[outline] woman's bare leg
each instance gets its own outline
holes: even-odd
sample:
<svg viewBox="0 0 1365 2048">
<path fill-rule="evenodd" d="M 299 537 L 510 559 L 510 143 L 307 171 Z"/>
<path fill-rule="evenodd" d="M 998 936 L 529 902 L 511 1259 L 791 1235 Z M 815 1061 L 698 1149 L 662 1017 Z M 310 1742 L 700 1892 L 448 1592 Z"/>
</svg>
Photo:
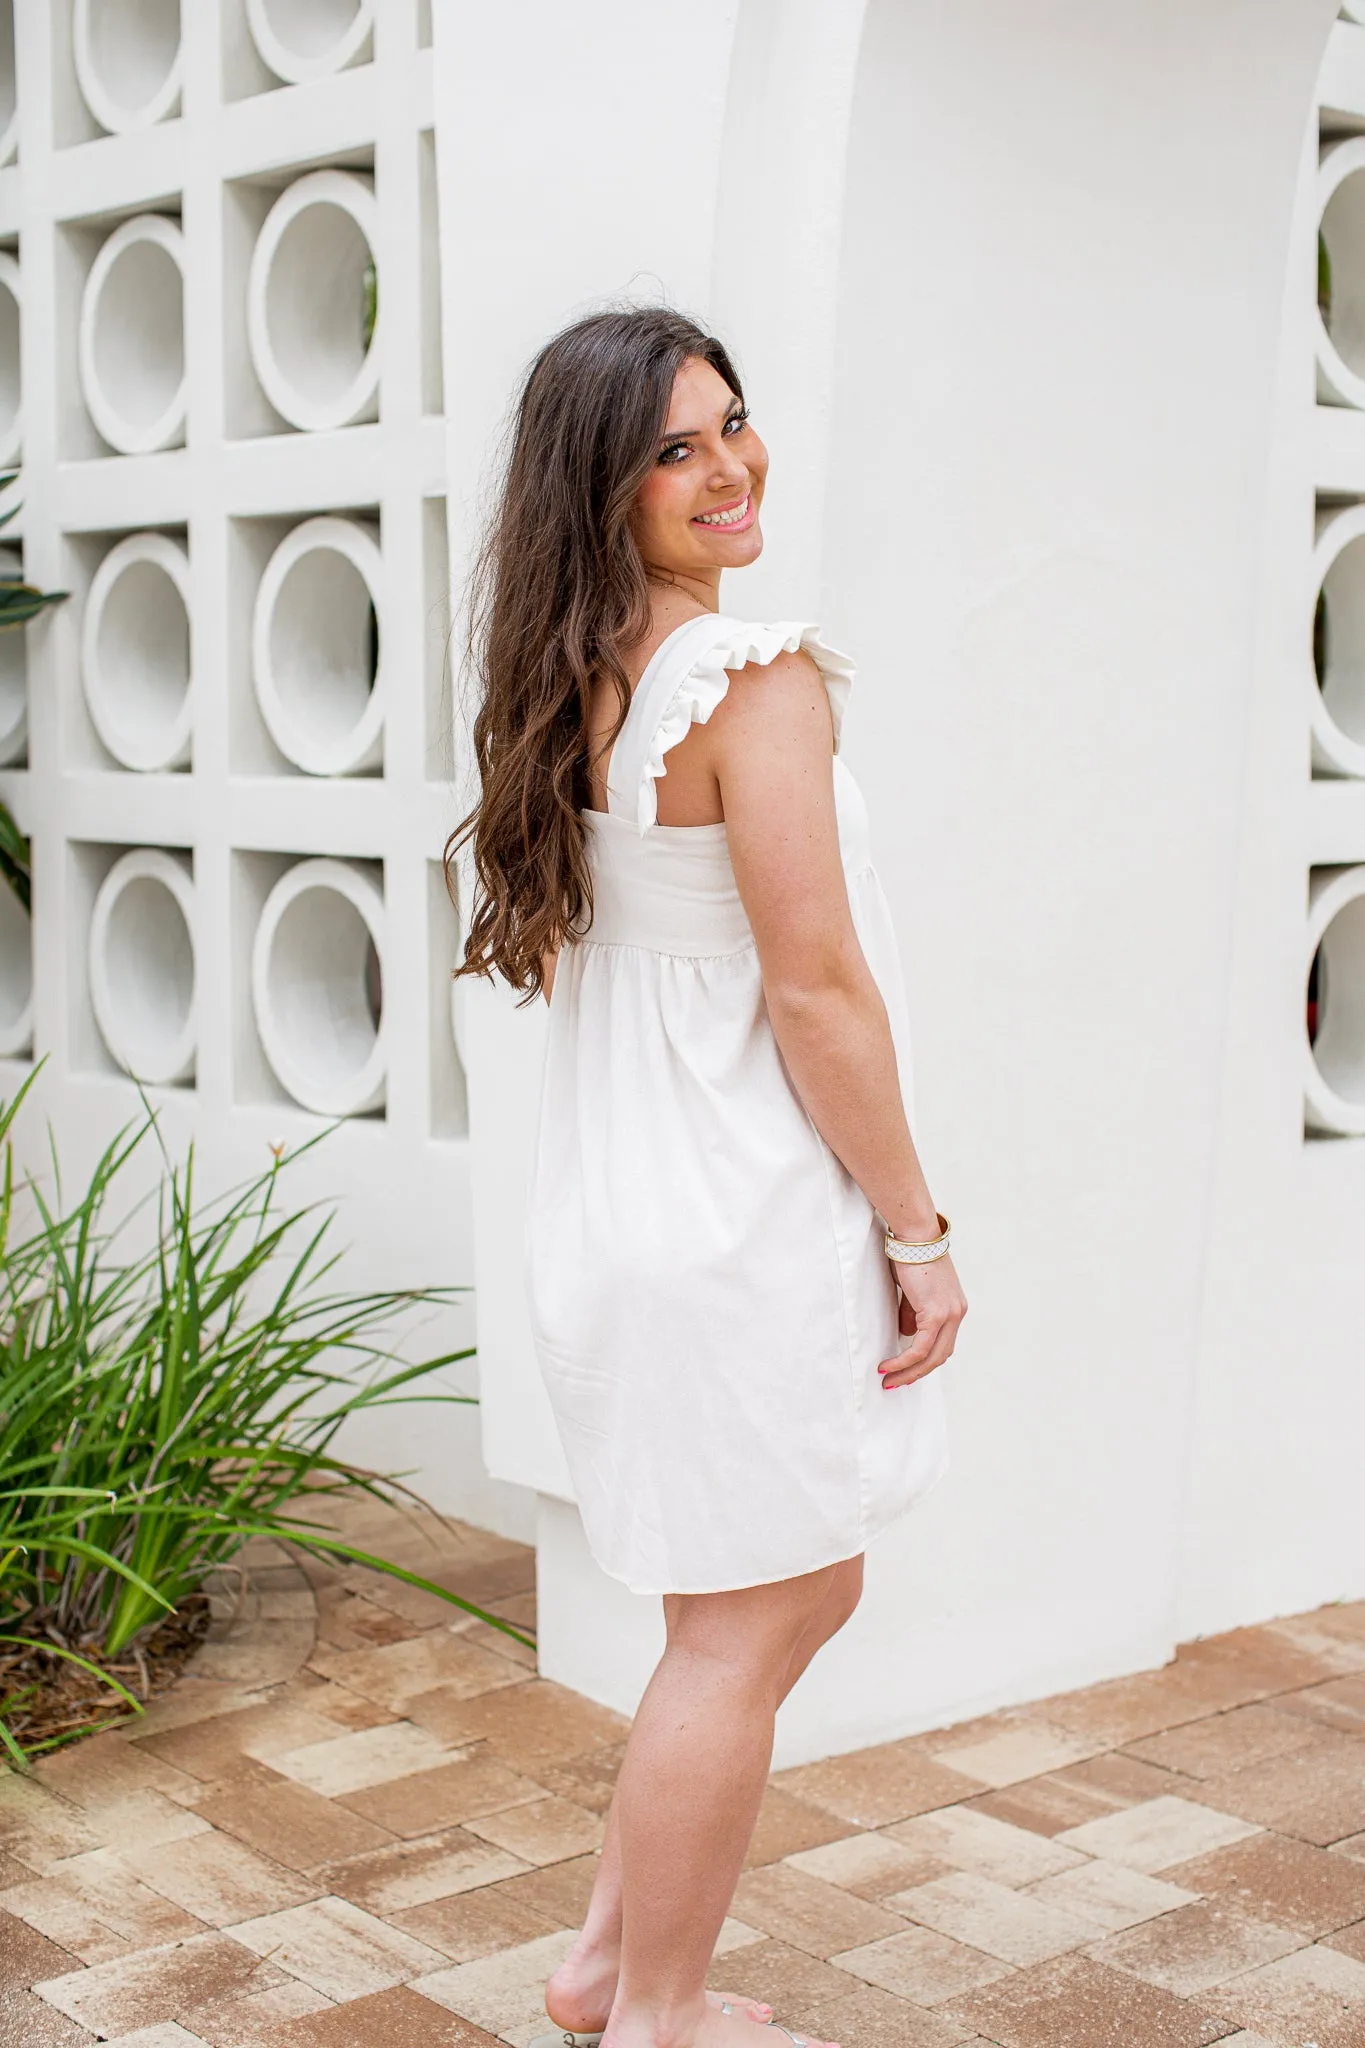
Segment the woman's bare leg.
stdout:
<svg viewBox="0 0 1365 2048">
<path fill-rule="evenodd" d="M 547 2009 L 555 2023 L 573 2031 L 596 2031 L 604 2026 L 614 1998 L 620 1966 L 622 1917 L 621 1835 L 619 1801 L 612 1800 L 599 1868 L 582 1935 L 547 1989 Z M 825 1582 L 812 1601 L 808 1615 L 791 1642 L 778 1685 L 778 1703 L 785 1698 L 818 1651 L 844 1623 L 856 1608 L 862 1585 L 862 1558 L 857 1556 L 812 1578 Z M 672 1639 L 686 1604 L 670 1597 L 664 1604 Z M 736 2008 L 765 2020 L 770 2009 L 736 1997 Z M 743 1837 L 745 1847 L 752 1828 L 752 1817 Z M 791 1581 L 790 1586 L 805 1586 L 808 1581 Z M 775 1588 L 756 1589 L 757 1593 L 773 1593 Z M 725 1601 L 739 1596 L 717 1596 Z"/>
<path fill-rule="evenodd" d="M 794 1649 L 785 1678 L 782 1695 L 784 1701 L 821 1648 L 841 1630 L 857 1609 L 862 1595 L 864 1579 L 864 1558 L 860 1554 L 833 1567 L 828 1592 Z"/>
</svg>

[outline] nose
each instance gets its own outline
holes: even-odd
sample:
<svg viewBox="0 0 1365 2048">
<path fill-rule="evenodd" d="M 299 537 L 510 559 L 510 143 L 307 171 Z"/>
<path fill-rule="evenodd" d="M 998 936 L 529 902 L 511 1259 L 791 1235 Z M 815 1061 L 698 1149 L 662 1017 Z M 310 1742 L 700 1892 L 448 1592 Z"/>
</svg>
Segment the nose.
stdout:
<svg viewBox="0 0 1365 2048">
<path fill-rule="evenodd" d="M 712 479 L 712 487 L 723 490 L 746 485 L 749 478 L 748 465 L 737 455 L 731 455 L 728 446 L 723 445 Z"/>
</svg>

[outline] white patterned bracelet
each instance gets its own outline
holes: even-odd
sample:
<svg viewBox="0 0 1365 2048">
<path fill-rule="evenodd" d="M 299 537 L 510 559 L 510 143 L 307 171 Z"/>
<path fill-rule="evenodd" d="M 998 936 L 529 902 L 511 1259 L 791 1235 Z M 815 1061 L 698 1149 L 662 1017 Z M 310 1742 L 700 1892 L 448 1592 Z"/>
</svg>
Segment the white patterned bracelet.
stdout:
<svg viewBox="0 0 1365 2048">
<path fill-rule="evenodd" d="M 947 1218 L 936 1211 L 936 1218 L 942 1234 L 934 1240 L 922 1243 L 911 1243 L 897 1239 L 888 1226 L 885 1241 L 886 1255 L 893 1263 L 915 1265 L 930 1263 L 947 1255 L 950 1243 L 951 1227 Z"/>
</svg>

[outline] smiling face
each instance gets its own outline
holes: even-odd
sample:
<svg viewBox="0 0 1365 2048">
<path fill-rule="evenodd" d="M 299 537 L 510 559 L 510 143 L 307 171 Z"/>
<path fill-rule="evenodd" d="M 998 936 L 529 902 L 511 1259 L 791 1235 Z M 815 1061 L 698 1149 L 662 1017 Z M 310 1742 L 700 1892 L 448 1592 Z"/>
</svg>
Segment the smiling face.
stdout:
<svg viewBox="0 0 1365 2048">
<path fill-rule="evenodd" d="M 763 545 L 759 516 L 768 464 L 767 452 L 738 397 L 709 363 L 690 357 L 677 372 L 657 458 L 637 495 L 630 523 L 650 579 L 685 586 L 706 602 L 714 596 L 721 571 L 756 561 Z"/>
</svg>

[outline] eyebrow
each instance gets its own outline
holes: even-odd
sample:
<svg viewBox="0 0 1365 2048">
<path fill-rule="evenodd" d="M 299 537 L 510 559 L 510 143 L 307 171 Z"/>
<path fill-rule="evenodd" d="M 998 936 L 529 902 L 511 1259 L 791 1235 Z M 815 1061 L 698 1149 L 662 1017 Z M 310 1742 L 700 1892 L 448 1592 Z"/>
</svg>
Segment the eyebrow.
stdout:
<svg viewBox="0 0 1365 2048">
<path fill-rule="evenodd" d="M 675 430 L 666 433 L 661 437 L 660 446 L 676 441 L 695 437 L 704 430 L 700 428 Z M 736 406 L 742 408 L 742 402 L 736 395 L 724 416 L 727 419 L 732 416 Z"/>
</svg>

